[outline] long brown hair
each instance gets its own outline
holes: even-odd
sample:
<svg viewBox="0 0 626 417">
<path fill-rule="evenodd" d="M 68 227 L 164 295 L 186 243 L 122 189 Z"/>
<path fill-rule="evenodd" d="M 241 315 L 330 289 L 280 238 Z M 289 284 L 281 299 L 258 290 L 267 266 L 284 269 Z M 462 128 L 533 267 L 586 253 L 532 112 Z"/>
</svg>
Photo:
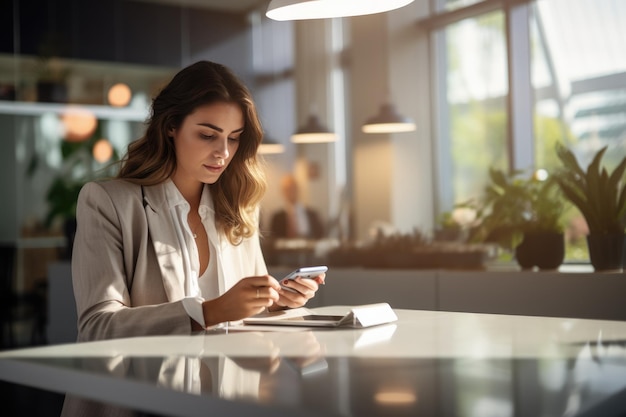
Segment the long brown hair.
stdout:
<svg viewBox="0 0 626 417">
<path fill-rule="evenodd" d="M 225 234 L 231 243 L 238 244 L 245 238 L 253 235 L 258 226 L 257 209 L 266 188 L 265 176 L 257 156 L 257 150 L 263 135 L 261 124 L 251 94 L 245 85 L 226 66 L 208 61 L 200 61 L 185 68 L 176 74 L 167 86 L 163 88 L 153 101 L 145 135 L 129 145 L 127 153 L 122 160 L 118 177 L 146 186 L 162 183 L 172 176 L 176 168 L 176 157 L 174 143 L 168 136 L 168 130 L 179 128 L 186 117 L 200 106 L 217 102 L 230 102 L 240 106 L 244 119 L 244 130 L 241 135 L 238 149 L 229 165 L 217 182 L 209 186 L 214 204 L 217 229 Z"/>
</svg>

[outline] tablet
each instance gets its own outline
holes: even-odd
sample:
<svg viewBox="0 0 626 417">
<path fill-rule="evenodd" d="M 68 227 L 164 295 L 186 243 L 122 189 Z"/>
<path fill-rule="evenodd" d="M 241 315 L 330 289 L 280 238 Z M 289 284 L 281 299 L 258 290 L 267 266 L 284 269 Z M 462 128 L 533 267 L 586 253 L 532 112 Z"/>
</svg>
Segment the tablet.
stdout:
<svg viewBox="0 0 626 417">
<path fill-rule="evenodd" d="M 313 327 L 345 327 L 360 328 L 393 322 L 397 320 L 397 316 L 391 307 L 386 303 L 378 303 L 376 304 L 364 305 L 348 308 L 345 315 L 337 315 L 319 314 L 304 307 L 273 312 L 266 312 L 243 320 L 243 324 L 252 325 L 296 326 Z"/>
<path fill-rule="evenodd" d="M 256 317 L 252 319 L 245 319 L 244 324 L 294 326 L 317 327 L 337 327 L 342 325 L 342 322 L 347 316 L 335 315 L 307 314 L 302 316 L 283 317 L 279 316 Z"/>
</svg>

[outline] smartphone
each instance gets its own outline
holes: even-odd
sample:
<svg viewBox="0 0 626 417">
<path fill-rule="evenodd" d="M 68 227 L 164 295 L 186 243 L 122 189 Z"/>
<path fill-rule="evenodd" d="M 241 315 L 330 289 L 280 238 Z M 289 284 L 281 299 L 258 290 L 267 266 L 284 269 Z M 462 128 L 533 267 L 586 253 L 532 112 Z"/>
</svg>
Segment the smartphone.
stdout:
<svg viewBox="0 0 626 417">
<path fill-rule="evenodd" d="M 298 277 L 310 279 L 314 278 L 318 276 L 323 273 L 327 272 L 328 268 L 327 266 L 310 266 L 308 267 L 301 267 L 293 271 L 284 277 L 281 282 L 286 279 L 295 279 Z M 290 291 L 295 292 L 296 290 L 281 285 L 283 289 L 289 290 Z"/>
<path fill-rule="evenodd" d="M 308 267 L 303 267 L 296 269 L 287 275 L 282 279 L 294 279 L 298 277 L 307 278 L 314 278 L 319 275 L 323 273 L 327 272 L 328 268 L 327 266 L 312 266 Z"/>
</svg>

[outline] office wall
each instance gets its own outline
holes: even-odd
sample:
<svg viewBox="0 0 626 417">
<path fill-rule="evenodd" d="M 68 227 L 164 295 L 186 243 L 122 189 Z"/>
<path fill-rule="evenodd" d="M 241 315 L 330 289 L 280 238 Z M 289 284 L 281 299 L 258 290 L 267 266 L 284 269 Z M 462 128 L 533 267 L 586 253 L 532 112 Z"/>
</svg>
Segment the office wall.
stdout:
<svg viewBox="0 0 626 417">
<path fill-rule="evenodd" d="M 416 17 L 428 15 L 429 6 L 428 2 L 414 2 L 401 12 L 388 14 L 388 32 L 390 73 L 389 77 L 393 101 L 401 114 L 413 118 L 417 126 L 416 132 L 394 134 L 392 138 L 393 177 L 391 202 L 392 212 L 392 223 L 397 225 L 400 230 L 408 232 L 415 227 L 429 231 L 434 227 L 434 200 L 435 190 L 433 178 L 436 157 L 433 147 L 434 136 L 431 131 L 431 94 L 428 75 L 431 65 L 429 53 L 429 36 L 416 25 Z"/>
<path fill-rule="evenodd" d="M 391 222 L 391 197 L 393 178 L 392 148 L 390 135 L 384 134 L 365 135 L 361 130 L 361 126 L 367 118 L 377 113 L 389 90 L 389 68 L 387 64 L 387 20 L 383 14 L 376 14 L 351 18 L 351 36 L 350 59 L 352 126 L 353 142 L 352 155 L 354 159 L 354 202 L 353 207 L 355 216 L 357 237 L 366 240 L 370 227 L 377 222 Z"/>
<path fill-rule="evenodd" d="M 407 233 L 416 228 L 429 232 L 434 226 L 433 178 L 434 162 L 430 124 L 430 92 L 426 76 L 430 67 L 427 34 L 421 33 L 415 22 L 418 16 L 426 14 L 428 10 L 427 2 L 415 2 L 405 7 L 388 13 L 351 18 L 352 42 L 350 52 L 351 95 L 350 102 L 352 114 L 354 181 L 355 192 L 353 208 L 356 212 L 357 234 L 360 239 L 367 239 L 372 225 L 382 222 L 392 225 L 398 232 Z M 418 129 L 414 132 L 390 134 L 366 134 L 361 132 L 361 126 L 366 119 L 377 113 L 379 108 L 386 100 L 392 100 L 399 113 L 414 119 Z"/>
</svg>

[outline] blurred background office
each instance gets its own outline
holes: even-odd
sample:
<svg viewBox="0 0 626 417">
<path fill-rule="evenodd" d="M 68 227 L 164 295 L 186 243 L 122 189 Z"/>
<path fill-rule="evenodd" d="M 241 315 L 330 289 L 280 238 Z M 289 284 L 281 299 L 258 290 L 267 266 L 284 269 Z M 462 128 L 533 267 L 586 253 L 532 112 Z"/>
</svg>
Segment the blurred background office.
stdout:
<svg viewBox="0 0 626 417">
<path fill-rule="evenodd" d="M 280 186 L 281 188 L 284 206 L 272 214 L 269 229 L 269 237 L 274 238 L 289 238 L 322 239 L 325 235 L 324 226 L 317 212 L 309 207 L 300 198 L 299 186 L 296 178 L 291 174 L 286 174 L 281 179 Z"/>
<path fill-rule="evenodd" d="M 74 201 L 83 182 L 112 174 L 107 165 L 124 154 L 127 144 L 141 135 L 151 97 L 180 67 L 204 58 L 230 66 L 249 86 L 257 102 L 266 134 L 264 153 L 270 186 L 262 207 L 262 224 L 270 224 L 270 215 L 282 207 L 280 180 L 286 173 L 300 174 L 300 196 L 328 226 L 324 249 L 366 242 L 383 233 L 430 235 L 457 204 L 482 194 L 490 166 L 505 170 L 554 169 L 558 164 L 553 145 L 558 141 L 568 143 L 583 161 L 607 144 L 606 164 L 615 164 L 626 152 L 626 13 L 626 2 L 619 0 L 420 0 L 390 12 L 356 17 L 294 21 L 274 21 L 265 16 L 268 0 L 179 0 L 5 0 L 0 9 L 0 180 L 3 197 L 0 212 L 0 241 L 10 252 L 3 262 L 13 265 L 9 286 L 17 293 L 38 294 L 45 300 L 49 264 L 67 261 L 72 232 Z M 583 241 L 585 226 L 574 209 L 563 213 L 571 232 L 566 255 L 568 261 L 589 262 Z M 402 131 L 368 133 L 363 125 L 382 110 L 395 110 L 410 126 Z"/>
</svg>

